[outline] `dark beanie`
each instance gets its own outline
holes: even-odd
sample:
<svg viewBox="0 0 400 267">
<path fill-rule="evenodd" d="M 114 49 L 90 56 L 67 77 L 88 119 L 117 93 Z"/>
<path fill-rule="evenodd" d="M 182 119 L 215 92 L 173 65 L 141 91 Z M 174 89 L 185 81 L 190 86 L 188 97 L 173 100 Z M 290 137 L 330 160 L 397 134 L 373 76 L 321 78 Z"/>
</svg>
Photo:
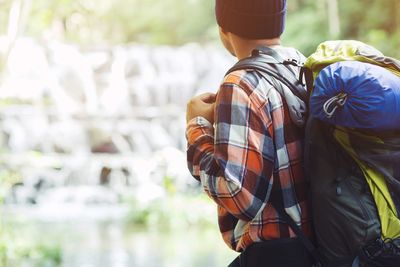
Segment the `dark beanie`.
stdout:
<svg viewBox="0 0 400 267">
<path fill-rule="evenodd" d="M 286 9 L 286 0 L 216 0 L 216 5 L 215 10 L 217 22 L 220 27 L 227 31 L 235 34 L 241 37 L 249 39 L 268 39 L 278 37 L 283 33 L 285 25 Z"/>
</svg>

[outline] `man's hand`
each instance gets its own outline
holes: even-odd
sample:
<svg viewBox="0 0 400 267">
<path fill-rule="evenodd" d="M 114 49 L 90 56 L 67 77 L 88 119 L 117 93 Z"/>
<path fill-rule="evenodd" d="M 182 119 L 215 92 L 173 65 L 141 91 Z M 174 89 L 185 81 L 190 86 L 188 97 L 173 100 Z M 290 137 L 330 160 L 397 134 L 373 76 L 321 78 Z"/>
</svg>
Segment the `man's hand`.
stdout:
<svg viewBox="0 0 400 267">
<path fill-rule="evenodd" d="M 216 95 L 212 93 L 204 93 L 193 98 L 188 102 L 187 107 L 186 119 L 188 123 L 192 118 L 199 116 L 203 117 L 212 124 L 214 123 L 214 111 L 215 101 Z"/>
</svg>

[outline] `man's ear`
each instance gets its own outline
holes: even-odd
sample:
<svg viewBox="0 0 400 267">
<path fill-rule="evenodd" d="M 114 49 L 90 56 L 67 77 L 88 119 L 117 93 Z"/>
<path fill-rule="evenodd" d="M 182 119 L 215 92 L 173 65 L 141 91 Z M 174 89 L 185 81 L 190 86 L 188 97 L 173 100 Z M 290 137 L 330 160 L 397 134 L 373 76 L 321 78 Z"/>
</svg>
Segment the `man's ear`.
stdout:
<svg viewBox="0 0 400 267">
<path fill-rule="evenodd" d="M 234 50 L 233 44 L 231 40 L 231 34 L 230 32 L 223 29 L 224 28 L 219 27 L 219 33 L 221 41 L 224 46 L 232 55 L 236 57 L 235 48 Z"/>
</svg>

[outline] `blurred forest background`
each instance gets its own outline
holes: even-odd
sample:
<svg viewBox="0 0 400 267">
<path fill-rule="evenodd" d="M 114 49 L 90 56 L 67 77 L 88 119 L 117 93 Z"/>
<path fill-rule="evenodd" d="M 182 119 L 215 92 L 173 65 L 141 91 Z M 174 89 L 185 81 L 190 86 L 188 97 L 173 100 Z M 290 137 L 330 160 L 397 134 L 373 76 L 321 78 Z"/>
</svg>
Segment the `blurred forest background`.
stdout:
<svg viewBox="0 0 400 267">
<path fill-rule="evenodd" d="M 20 0 L 0 0 L 0 29 L 2 33 L 7 33 L 7 27 L 19 27 L 27 35 L 42 38 L 60 38 L 65 41 L 78 43 L 85 46 L 94 46 L 106 44 L 118 44 L 131 42 L 158 45 L 162 44 L 175 45 L 180 45 L 190 42 L 198 42 L 202 43 L 217 42 L 218 38 L 214 18 L 214 1 L 188 0 L 167 0 L 155 2 L 148 0 L 116 0 L 112 1 L 100 0 L 60 0 L 56 1 L 44 0 L 26 1 Z M 288 25 L 284 38 L 286 44 L 295 46 L 308 56 L 319 42 L 328 39 L 356 39 L 373 45 L 385 53 L 394 57 L 400 56 L 398 49 L 400 20 L 399 16 L 400 2 L 396 0 L 384 0 L 380 1 L 364 0 L 347 1 L 343 0 L 289 0 L 289 6 Z M 19 2 L 23 2 L 22 19 L 18 26 L 9 25 L 17 21 L 10 21 L 9 13 L 13 5 L 17 7 Z"/>
<path fill-rule="evenodd" d="M 185 104 L 190 97 L 202 91 L 215 91 L 224 72 L 235 61 L 221 46 L 214 17 L 214 1 L 195 0 L 0 0 L 0 267 L 57 267 L 176 267 L 225 266 L 237 255 L 223 244 L 216 225 L 215 207 L 187 171 L 185 157 Z M 330 39 L 356 39 L 374 46 L 388 56 L 400 58 L 400 0 L 288 0 L 289 6 L 286 30 L 283 36 L 283 45 L 296 47 L 308 57 L 320 42 Z"/>
</svg>

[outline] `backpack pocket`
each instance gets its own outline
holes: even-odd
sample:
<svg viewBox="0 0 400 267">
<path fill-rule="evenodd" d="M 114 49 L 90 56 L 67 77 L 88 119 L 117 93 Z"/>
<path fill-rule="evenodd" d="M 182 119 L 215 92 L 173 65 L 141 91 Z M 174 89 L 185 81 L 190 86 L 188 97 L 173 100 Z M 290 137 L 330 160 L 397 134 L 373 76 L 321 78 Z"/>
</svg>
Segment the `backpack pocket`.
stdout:
<svg viewBox="0 0 400 267">
<path fill-rule="evenodd" d="M 348 189 L 350 194 L 352 194 L 354 199 L 358 205 L 358 209 L 359 217 L 364 221 L 364 225 L 362 228 L 362 222 L 358 228 L 352 228 L 360 232 L 358 236 L 360 239 L 356 241 L 361 245 L 366 244 L 374 240 L 378 237 L 380 237 L 381 231 L 381 226 L 378 213 L 377 208 L 372 195 L 368 186 L 363 176 L 356 176 L 350 175 L 344 180 L 344 184 Z"/>
<path fill-rule="evenodd" d="M 345 153 L 337 144 L 323 122 L 318 122 L 311 131 L 309 146 L 309 177 L 311 189 L 312 214 L 317 243 L 320 253 L 325 257 L 328 262 L 347 261 L 351 263 L 361 247 L 365 245 L 368 240 L 372 241 L 380 237 L 381 231 L 379 218 L 374 200 L 364 177 L 354 160 Z M 350 265 L 346 263 L 344 266 Z M 343 266 L 339 264 L 335 266 Z"/>
</svg>

